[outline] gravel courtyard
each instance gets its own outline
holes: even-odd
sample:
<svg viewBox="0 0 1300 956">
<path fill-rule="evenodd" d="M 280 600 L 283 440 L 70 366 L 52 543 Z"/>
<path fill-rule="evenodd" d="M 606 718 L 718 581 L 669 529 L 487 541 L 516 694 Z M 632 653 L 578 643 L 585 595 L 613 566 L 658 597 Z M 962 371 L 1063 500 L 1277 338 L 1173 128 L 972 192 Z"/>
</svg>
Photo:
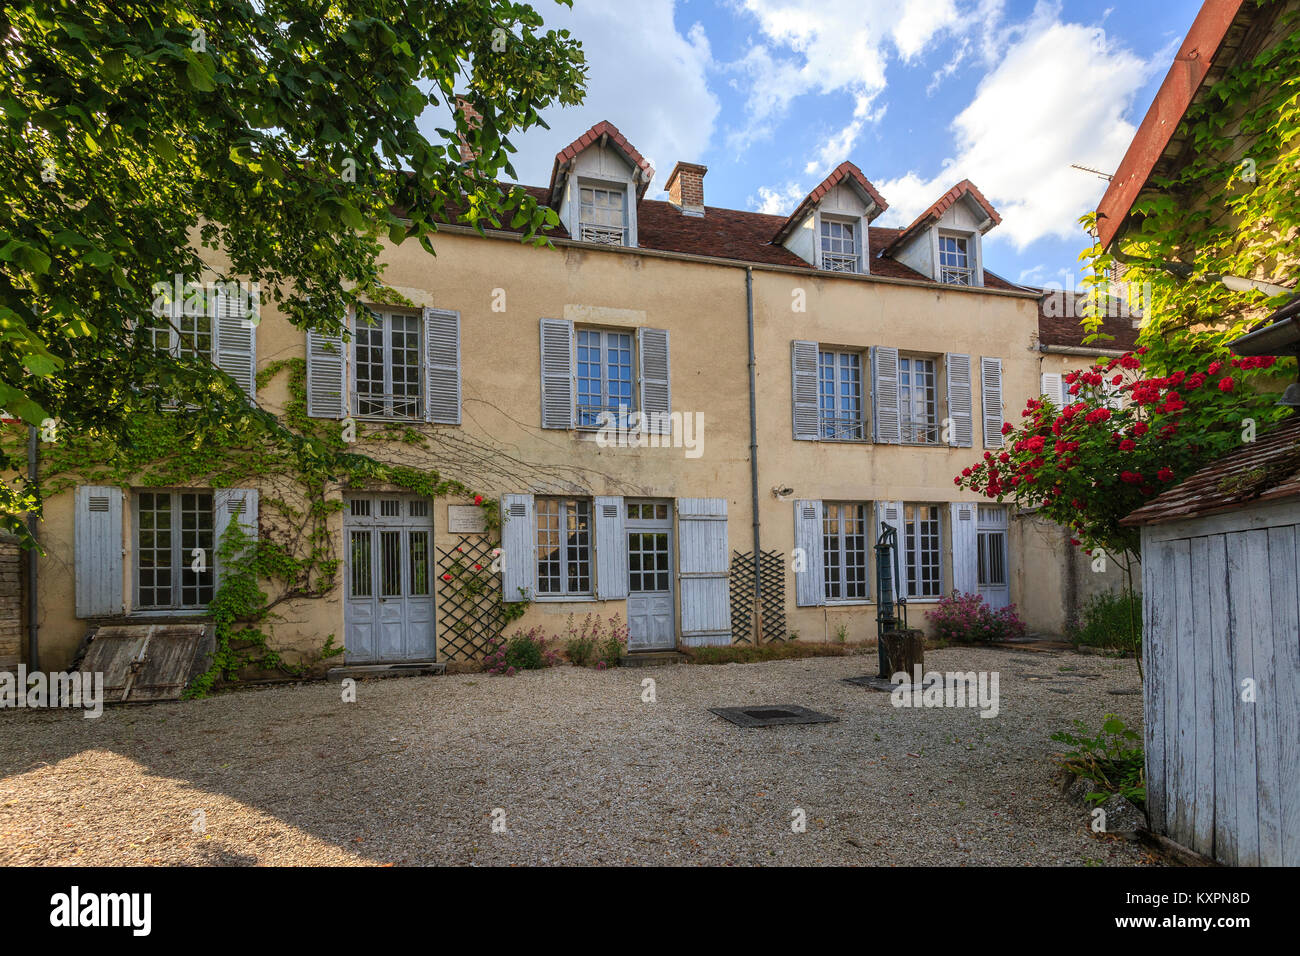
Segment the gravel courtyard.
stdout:
<svg viewBox="0 0 1300 956">
<path fill-rule="evenodd" d="M 1087 833 L 1084 811 L 1065 802 L 1054 783 L 1049 734 L 1079 717 L 1094 726 L 1110 711 L 1139 726 L 1141 701 L 1134 663 L 1068 653 L 954 648 L 927 652 L 927 669 L 999 672 L 1000 715 L 983 720 L 974 709 L 895 709 L 888 695 L 840 682 L 875 670 L 875 656 L 799 660 L 745 665 L 626 668 L 603 672 L 563 667 L 506 678 L 481 674 L 359 682 L 356 703 L 341 703 L 339 684 L 317 683 L 244 690 L 203 701 L 109 708 L 97 721 L 70 712 L 0 711 L 0 862 L 7 864 L 243 864 L 247 865 L 572 864 L 1125 865 L 1152 861 L 1128 842 Z M 709 706 L 801 704 L 839 718 L 828 724 L 742 730 L 706 711 Z M 658 702 L 642 703 L 643 679 L 654 678 Z M 796 808 L 806 813 L 806 832 L 791 831 Z"/>
</svg>

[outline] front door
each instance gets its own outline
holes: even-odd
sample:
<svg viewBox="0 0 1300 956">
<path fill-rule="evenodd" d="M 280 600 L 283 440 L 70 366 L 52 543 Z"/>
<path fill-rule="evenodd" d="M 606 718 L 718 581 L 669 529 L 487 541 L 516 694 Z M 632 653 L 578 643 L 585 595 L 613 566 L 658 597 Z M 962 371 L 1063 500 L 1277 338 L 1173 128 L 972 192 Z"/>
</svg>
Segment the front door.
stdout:
<svg viewBox="0 0 1300 956">
<path fill-rule="evenodd" d="M 345 650 L 347 663 L 388 663 L 435 660 L 436 652 L 432 589 L 432 516 L 429 500 L 395 495 L 374 494 L 347 498 L 344 522 L 346 550 L 345 573 Z"/>
<path fill-rule="evenodd" d="M 672 512 L 668 501 L 625 499 L 629 578 L 628 613 L 628 651 L 671 649 L 676 645 L 675 618 L 672 583 Z"/>
<path fill-rule="evenodd" d="M 977 535 L 978 547 L 978 579 L 979 593 L 987 605 L 994 609 L 1000 609 L 1010 605 L 1009 590 L 1007 529 L 1007 511 L 1005 507 L 980 505 L 978 511 Z"/>
</svg>

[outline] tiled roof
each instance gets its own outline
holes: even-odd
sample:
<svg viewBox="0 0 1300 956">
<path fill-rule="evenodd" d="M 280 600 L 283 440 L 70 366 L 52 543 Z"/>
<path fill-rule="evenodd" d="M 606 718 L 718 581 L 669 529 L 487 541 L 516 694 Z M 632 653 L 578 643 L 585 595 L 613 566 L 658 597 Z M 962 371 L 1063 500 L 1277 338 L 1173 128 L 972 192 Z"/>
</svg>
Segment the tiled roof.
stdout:
<svg viewBox="0 0 1300 956">
<path fill-rule="evenodd" d="M 1103 318 L 1100 331 L 1113 337 L 1086 345 L 1082 340 L 1088 334 L 1080 324 L 1080 305 L 1072 309 L 1065 309 L 1065 291 L 1049 291 L 1039 300 L 1038 311 L 1039 345 L 1069 347 L 1095 347 L 1102 350 L 1117 350 L 1130 351 L 1137 346 L 1138 329 L 1134 327 L 1133 316 L 1108 315 Z M 1077 301 L 1081 294 L 1071 293 Z"/>
<path fill-rule="evenodd" d="M 1300 415 L 1294 415 L 1278 427 L 1204 468 L 1123 518 L 1120 524 L 1130 526 L 1160 523 L 1236 510 L 1249 503 L 1273 501 L 1300 496 Z"/>
<path fill-rule="evenodd" d="M 605 136 L 644 174 L 638 186 L 638 196 L 642 196 L 654 174 L 654 169 L 636 148 L 632 146 L 619 130 L 609 122 L 602 120 L 556 154 L 549 190 L 550 195 L 554 197 L 562 168 L 582 152 Z"/>
<path fill-rule="evenodd" d="M 938 219 L 960 199 L 964 196 L 970 196 L 987 214 L 995 226 L 1001 223 L 1001 218 L 992 205 L 969 179 L 964 179 L 953 187 L 923 212 L 907 227 L 901 231 L 895 242 L 900 245 L 923 227 Z"/>
<path fill-rule="evenodd" d="M 848 161 L 842 163 L 803 199 L 791 215 L 782 221 L 780 227 L 771 238 L 773 242 L 778 243 L 805 218 L 808 210 L 819 202 L 833 188 L 846 178 L 857 184 L 870 198 L 876 207 L 868 218 L 869 222 L 888 208 L 888 204 L 856 165 Z"/>
</svg>

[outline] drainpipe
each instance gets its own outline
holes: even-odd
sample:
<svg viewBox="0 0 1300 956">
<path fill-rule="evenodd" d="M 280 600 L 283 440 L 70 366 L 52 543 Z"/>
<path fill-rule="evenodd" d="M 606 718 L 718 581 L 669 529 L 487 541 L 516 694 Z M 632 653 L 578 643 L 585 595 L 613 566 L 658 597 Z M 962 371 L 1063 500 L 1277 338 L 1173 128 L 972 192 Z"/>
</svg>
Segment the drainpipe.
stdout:
<svg viewBox="0 0 1300 956">
<path fill-rule="evenodd" d="M 761 557 L 758 472 L 758 438 L 756 412 L 756 372 L 755 331 L 752 266 L 745 266 L 746 279 L 750 433 L 751 506 L 752 512 L 754 567 L 754 616 L 755 624 L 754 639 L 755 645 L 760 643 L 762 608 Z"/>
<path fill-rule="evenodd" d="M 38 578 L 38 550 L 36 543 L 38 528 L 38 520 L 34 510 L 28 512 L 27 523 L 32 542 L 27 554 L 28 578 L 27 612 L 28 616 L 28 667 L 30 671 L 39 671 Z M 38 478 L 38 462 L 39 446 L 36 426 L 29 426 L 27 455 L 29 487 L 35 490 Z"/>
</svg>

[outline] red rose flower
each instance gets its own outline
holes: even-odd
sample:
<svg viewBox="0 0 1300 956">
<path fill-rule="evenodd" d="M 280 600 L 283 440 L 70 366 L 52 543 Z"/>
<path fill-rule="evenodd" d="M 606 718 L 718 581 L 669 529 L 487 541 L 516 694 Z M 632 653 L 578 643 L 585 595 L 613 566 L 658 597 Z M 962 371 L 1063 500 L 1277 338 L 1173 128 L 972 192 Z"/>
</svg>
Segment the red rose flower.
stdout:
<svg viewBox="0 0 1300 956">
<path fill-rule="evenodd" d="M 1230 375 L 1220 380 L 1218 384 L 1219 390 L 1226 393 L 1232 391 L 1235 384 L 1233 379 Z"/>
<path fill-rule="evenodd" d="M 1123 439 L 1119 445 L 1119 449 L 1123 451 L 1130 451 L 1136 449 L 1136 443 L 1130 439 Z"/>
<path fill-rule="evenodd" d="M 444 573 L 441 578 L 445 581 L 449 581 L 452 579 L 452 575 L 449 573 Z"/>
<path fill-rule="evenodd" d="M 1158 479 L 1163 482 L 1173 481 L 1174 473 L 1171 467 L 1165 466 L 1158 471 L 1157 476 Z"/>
<path fill-rule="evenodd" d="M 474 505 L 482 505 L 484 500 L 482 495 L 474 495 Z"/>
</svg>

